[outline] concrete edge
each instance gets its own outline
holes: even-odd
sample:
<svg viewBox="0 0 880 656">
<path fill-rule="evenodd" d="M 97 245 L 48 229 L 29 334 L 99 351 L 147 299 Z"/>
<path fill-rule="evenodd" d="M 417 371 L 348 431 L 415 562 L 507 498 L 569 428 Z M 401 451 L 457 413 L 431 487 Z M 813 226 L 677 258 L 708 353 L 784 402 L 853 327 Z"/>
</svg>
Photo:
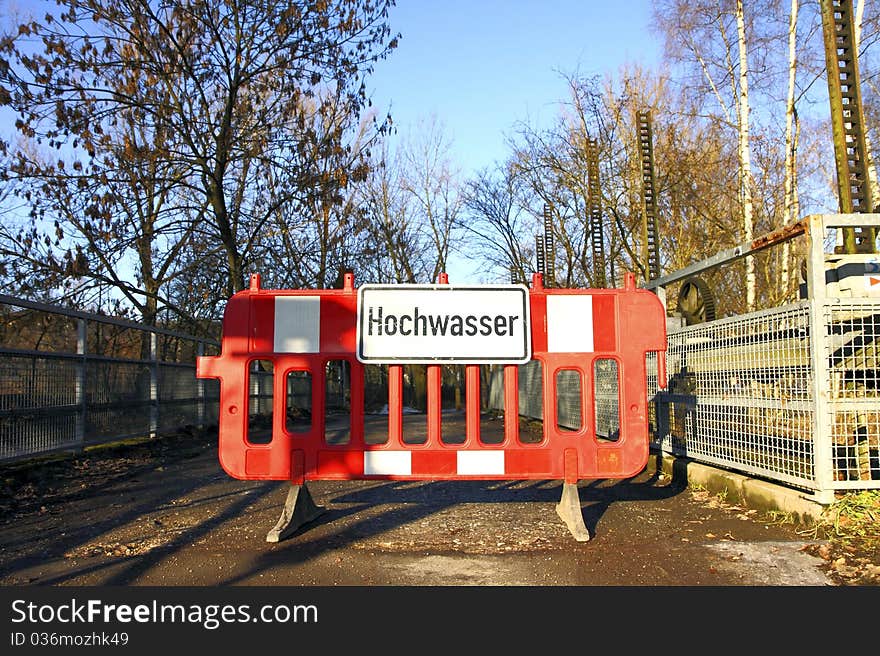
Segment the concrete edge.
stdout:
<svg viewBox="0 0 880 656">
<path fill-rule="evenodd" d="M 689 458 L 652 451 L 645 470 L 653 473 L 659 470 L 676 480 L 686 480 L 688 485 L 700 485 L 713 494 L 725 494 L 727 502 L 764 512 L 775 511 L 791 515 L 792 519 L 798 523 L 808 525 L 818 522 L 827 506 L 810 497 L 810 493 L 761 479 L 697 462 Z"/>
</svg>

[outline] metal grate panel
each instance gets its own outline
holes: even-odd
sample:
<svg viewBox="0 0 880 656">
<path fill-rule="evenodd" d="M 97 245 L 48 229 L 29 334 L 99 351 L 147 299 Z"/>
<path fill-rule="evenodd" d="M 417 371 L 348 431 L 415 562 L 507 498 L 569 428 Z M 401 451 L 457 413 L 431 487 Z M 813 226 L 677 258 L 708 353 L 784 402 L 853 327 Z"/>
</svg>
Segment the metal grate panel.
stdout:
<svg viewBox="0 0 880 656">
<path fill-rule="evenodd" d="M 830 407 L 831 459 L 835 488 L 876 486 L 880 478 L 880 358 L 878 354 L 880 331 L 880 303 L 875 302 L 837 300 L 824 304 L 823 314 L 827 332 L 824 353 L 828 366 L 826 384 L 831 402 Z"/>
<path fill-rule="evenodd" d="M 652 426 L 656 441 L 664 450 L 810 487 L 815 486 L 813 431 L 813 402 L 808 303 L 794 305 L 670 331 L 667 355 L 668 390 L 651 390 L 654 395 Z"/>
</svg>

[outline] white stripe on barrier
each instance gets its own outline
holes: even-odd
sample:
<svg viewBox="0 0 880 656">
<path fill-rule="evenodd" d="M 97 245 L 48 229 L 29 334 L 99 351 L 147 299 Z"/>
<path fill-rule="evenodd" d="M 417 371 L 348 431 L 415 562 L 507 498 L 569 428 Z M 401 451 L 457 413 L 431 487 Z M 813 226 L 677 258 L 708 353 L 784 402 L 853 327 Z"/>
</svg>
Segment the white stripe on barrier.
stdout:
<svg viewBox="0 0 880 656">
<path fill-rule="evenodd" d="M 411 452 L 403 451 L 364 451 L 364 475 L 411 475 L 412 469 Z"/>
<path fill-rule="evenodd" d="M 286 353 L 320 353 L 320 296 L 276 296 L 275 301 L 274 334 L 274 351 Z"/>
<path fill-rule="evenodd" d="M 457 451 L 457 473 L 460 475 L 503 475 L 505 471 L 504 451 L 498 450 L 493 450 L 489 451 Z"/>
<path fill-rule="evenodd" d="M 548 295 L 546 312 L 547 324 L 548 352 L 554 353 L 563 352 L 589 353 L 594 351 L 593 328 L 593 315 L 592 296 L 588 295 Z"/>
</svg>

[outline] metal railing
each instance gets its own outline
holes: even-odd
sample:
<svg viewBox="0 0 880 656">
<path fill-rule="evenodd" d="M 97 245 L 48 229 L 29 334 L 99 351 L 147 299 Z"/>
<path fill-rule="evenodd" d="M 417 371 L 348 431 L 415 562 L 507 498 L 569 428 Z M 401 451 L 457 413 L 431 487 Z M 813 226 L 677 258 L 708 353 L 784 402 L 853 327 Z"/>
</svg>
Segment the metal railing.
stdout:
<svg viewBox="0 0 880 656">
<path fill-rule="evenodd" d="M 0 295 L 0 461 L 9 461 L 62 451 L 77 451 L 91 445 L 138 436 L 153 436 L 174 432 L 186 426 L 203 427 L 217 422 L 219 382 L 195 379 L 195 358 L 199 355 L 211 355 L 219 351 L 219 342 L 111 317 Z"/>
<path fill-rule="evenodd" d="M 666 359 L 669 375 L 666 391 L 656 389 L 656 376 L 648 378 L 654 400 L 651 406 L 651 432 L 658 447 L 663 450 L 725 467 L 738 469 L 802 487 L 814 487 L 817 479 L 813 433 L 816 399 L 811 360 L 812 346 L 809 303 L 801 302 L 789 306 L 696 325 L 669 332 Z"/>
<path fill-rule="evenodd" d="M 852 257 L 859 270 L 838 282 L 838 272 L 855 265 L 843 257 L 825 253 L 825 245 L 834 230 L 880 225 L 880 214 L 854 214 L 846 215 L 814 215 L 779 233 L 729 250 L 645 285 L 665 300 L 666 286 L 801 236 L 807 240 L 805 298 L 789 305 L 669 330 L 667 356 L 668 388 L 661 391 L 649 375 L 649 390 L 653 395 L 651 415 L 653 443 L 660 450 L 787 484 L 805 491 L 824 504 L 832 502 L 835 490 L 880 488 L 880 364 L 877 341 L 880 336 L 880 294 L 864 293 L 872 281 L 867 272 L 880 269 L 878 257 L 869 253 Z"/>
</svg>

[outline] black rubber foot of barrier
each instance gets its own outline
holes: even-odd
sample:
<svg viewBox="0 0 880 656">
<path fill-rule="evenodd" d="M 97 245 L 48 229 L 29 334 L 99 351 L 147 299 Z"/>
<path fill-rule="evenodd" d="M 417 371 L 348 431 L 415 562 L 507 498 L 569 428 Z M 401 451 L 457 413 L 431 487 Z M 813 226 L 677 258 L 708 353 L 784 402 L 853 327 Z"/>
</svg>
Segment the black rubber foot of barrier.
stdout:
<svg viewBox="0 0 880 656">
<path fill-rule="evenodd" d="M 561 500 L 556 507 L 556 511 L 559 516 L 566 524 L 573 537 L 579 542 L 590 541 L 590 534 L 584 522 L 579 496 L 577 484 L 573 483 L 564 483 Z"/>
<path fill-rule="evenodd" d="M 305 524 L 312 521 L 324 512 L 324 508 L 315 504 L 307 487 L 303 485 L 291 485 L 280 517 L 276 525 L 266 536 L 266 542 L 278 542 L 288 537 Z"/>
</svg>

